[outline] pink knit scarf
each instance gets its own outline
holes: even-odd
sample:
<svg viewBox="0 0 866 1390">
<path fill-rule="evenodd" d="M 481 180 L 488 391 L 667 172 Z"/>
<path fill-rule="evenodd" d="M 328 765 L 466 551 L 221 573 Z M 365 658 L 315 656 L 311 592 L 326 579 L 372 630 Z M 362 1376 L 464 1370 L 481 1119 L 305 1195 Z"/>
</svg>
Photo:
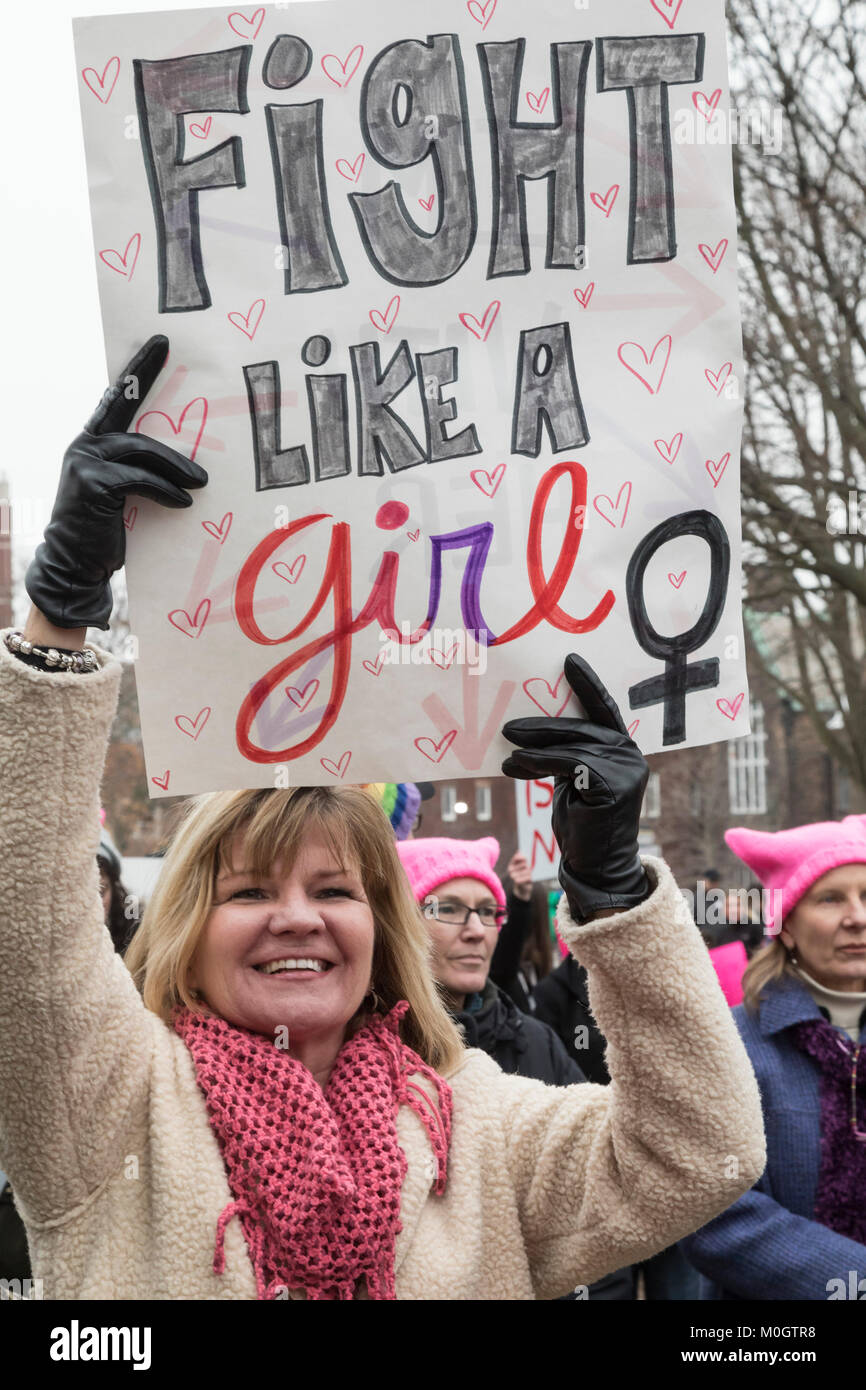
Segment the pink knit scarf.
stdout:
<svg viewBox="0 0 866 1390">
<path fill-rule="evenodd" d="M 303 1289 L 309 1299 L 353 1299 L 362 1279 L 370 1299 L 395 1299 L 394 1257 L 402 1184 L 408 1163 L 398 1141 L 395 1118 L 400 1104 L 409 1104 L 426 1127 L 439 1168 L 434 1192 L 444 1192 L 451 1121 L 451 1088 L 399 1038 L 399 1022 L 410 1006 L 403 1000 L 385 1018 L 377 1016 L 340 1050 L 324 1093 L 306 1067 L 279 1049 L 271 1038 L 183 1008 L 176 1009 L 172 1025 L 190 1050 L 212 1127 L 219 1141 L 233 1198 L 218 1220 L 213 1268 L 218 1276 L 225 1268 L 224 1236 L 227 1224 L 236 1214 L 241 1220 L 261 1300 Z M 437 1110 L 421 1087 L 408 1079 L 418 1072 L 434 1082 L 439 1102 Z"/>
</svg>

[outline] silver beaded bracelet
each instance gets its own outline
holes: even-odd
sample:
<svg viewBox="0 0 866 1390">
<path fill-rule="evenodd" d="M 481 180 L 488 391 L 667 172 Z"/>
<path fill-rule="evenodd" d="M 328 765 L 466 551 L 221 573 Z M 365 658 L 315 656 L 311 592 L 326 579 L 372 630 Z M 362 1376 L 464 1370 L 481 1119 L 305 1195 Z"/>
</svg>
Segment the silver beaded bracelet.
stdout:
<svg viewBox="0 0 866 1390">
<path fill-rule="evenodd" d="M 90 650 L 75 651 L 68 654 L 61 652 L 54 648 L 42 649 L 25 639 L 19 631 L 5 634 L 5 642 L 8 650 L 16 655 L 35 658 L 48 670 L 62 670 L 77 673 L 87 673 L 98 670 L 98 661 L 95 653 Z"/>
</svg>

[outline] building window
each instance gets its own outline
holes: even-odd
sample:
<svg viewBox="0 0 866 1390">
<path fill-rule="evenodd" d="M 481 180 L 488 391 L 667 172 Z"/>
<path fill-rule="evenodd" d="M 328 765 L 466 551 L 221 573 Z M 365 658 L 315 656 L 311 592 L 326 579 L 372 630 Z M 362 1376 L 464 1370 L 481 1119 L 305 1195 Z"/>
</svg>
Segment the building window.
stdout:
<svg viewBox="0 0 866 1390">
<path fill-rule="evenodd" d="M 761 705 L 756 703 L 751 706 L 752 733 L 728 744 L 729 810 L 735 814 L 760 815 L 767 812 L 767 796 L 766 773 L 767 764 L 764 713 Z"/>
<path fill-rule="evenodd" d="M 479 821 L 490 821 L 492 817 L 492 802 L 491 789 L 489 784 L 479 784 L 476 788 L 476 819 Z"/>
<path fill-rule="evenodd" d="M 648 780 L 642 810 L 642 818 L 655 819 L 659 817 L 661 813 L 660 782 L 660 773 L 651 773 Z"/>
<path fill-rule="evenodd" d="M 843 768 L 839 768 L 837 774 L 837 797 L 836 812 L 840 815 L 850 814 L 851 802 L 851 782 L 848 772 Z"/>
<path fill-rule="evenodd" d="M 440 817 L 443 822 L 453 822 L 457 819 L 456 806 L 457 795 L 455 786 L 450 784 L 443 784 L 441 789 L 440 812 Z"/>
</svg>

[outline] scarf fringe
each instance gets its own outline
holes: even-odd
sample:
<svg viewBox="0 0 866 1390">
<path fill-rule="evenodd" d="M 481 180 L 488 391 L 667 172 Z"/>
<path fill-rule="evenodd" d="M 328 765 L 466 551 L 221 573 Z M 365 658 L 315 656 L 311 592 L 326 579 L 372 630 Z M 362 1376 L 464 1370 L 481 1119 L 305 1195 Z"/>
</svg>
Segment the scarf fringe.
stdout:
<svg viewBox="0 0 866 1390">
<path fill-rule="evenodd" d="M 324 1095 L 302 1063 L 274 1051 L 269 1040 L 215 1018 L 178 1010 L 172 1021 L 190 1050 L 212 1127 L 220 1143 L 232 1197 L 217 1219 L 212 1266 L 218 1278 L 226 1271 L 226 1228 L 239 1217 L 256 1279 L 257 1299 L 272 1300 L 301 1289 L 309 1300 L 354 1300 L 360 1280 L 371 1300 L 395 1300 L 394 1240 L 401 1229 L 398 1200 L 408 1161 L 397 1138 L 396 1118 L 401 1105 L 409 1106 L 423 1125 L 436 1161 L 435 1194 L 445 1192 L 452 1116 L 452 1093 L 447 1083 L 399 1038 L 399 1024 L 410 1006 L 403 1000 L 384 1017 L 377 1015 L 340 1050 Z M 435 1089 L 435 1100 L 412 1077 L 425 1077 Z"/>
</svg>

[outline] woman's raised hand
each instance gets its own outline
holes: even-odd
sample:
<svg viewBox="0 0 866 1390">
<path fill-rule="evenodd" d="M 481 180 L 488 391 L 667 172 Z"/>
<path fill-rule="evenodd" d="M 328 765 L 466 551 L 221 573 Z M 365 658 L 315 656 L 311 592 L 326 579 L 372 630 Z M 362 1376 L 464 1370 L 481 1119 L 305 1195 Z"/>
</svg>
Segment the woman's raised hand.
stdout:
<svg viewBox="0 0 866 1390">
<path fill-rule="evenodd" d="M 155 335 L 138 351 L 105 394 L 96 410 L 66 451 L 51 519 L 25 577 L 25 587 L 36 608 L 58 629 L 107 628 L 112 605 L 109 577 L 125 563 L 124 505 L 128 494 L 139 494 L 173 508 L 189 507 L 193 501 L 185 489 L 201 487 L 209 481 L 205 470 L 170 447 L 147 436 L 126 432 L 167 359 L 169 344 L 165 335 Z"/>
<path fill-rule="evenodd" d="M 564 672 L 587 718 L 526 718 L 509 721 L 502 730 L 504 737 L 518 746 L 501 765 L 504 774 L 523 780 L 555 777 L 552 826 L 562 854 L 559 875 L 574 921 L 585 921 L 601 911 L 630 909 L 648 896 L 651 889 L 639 857 L 638 834 L 642 803 L 650 768 L 629 735 L 615 702 L 592 668 L 576 654 L 565 658 Z"/>
</svg>

